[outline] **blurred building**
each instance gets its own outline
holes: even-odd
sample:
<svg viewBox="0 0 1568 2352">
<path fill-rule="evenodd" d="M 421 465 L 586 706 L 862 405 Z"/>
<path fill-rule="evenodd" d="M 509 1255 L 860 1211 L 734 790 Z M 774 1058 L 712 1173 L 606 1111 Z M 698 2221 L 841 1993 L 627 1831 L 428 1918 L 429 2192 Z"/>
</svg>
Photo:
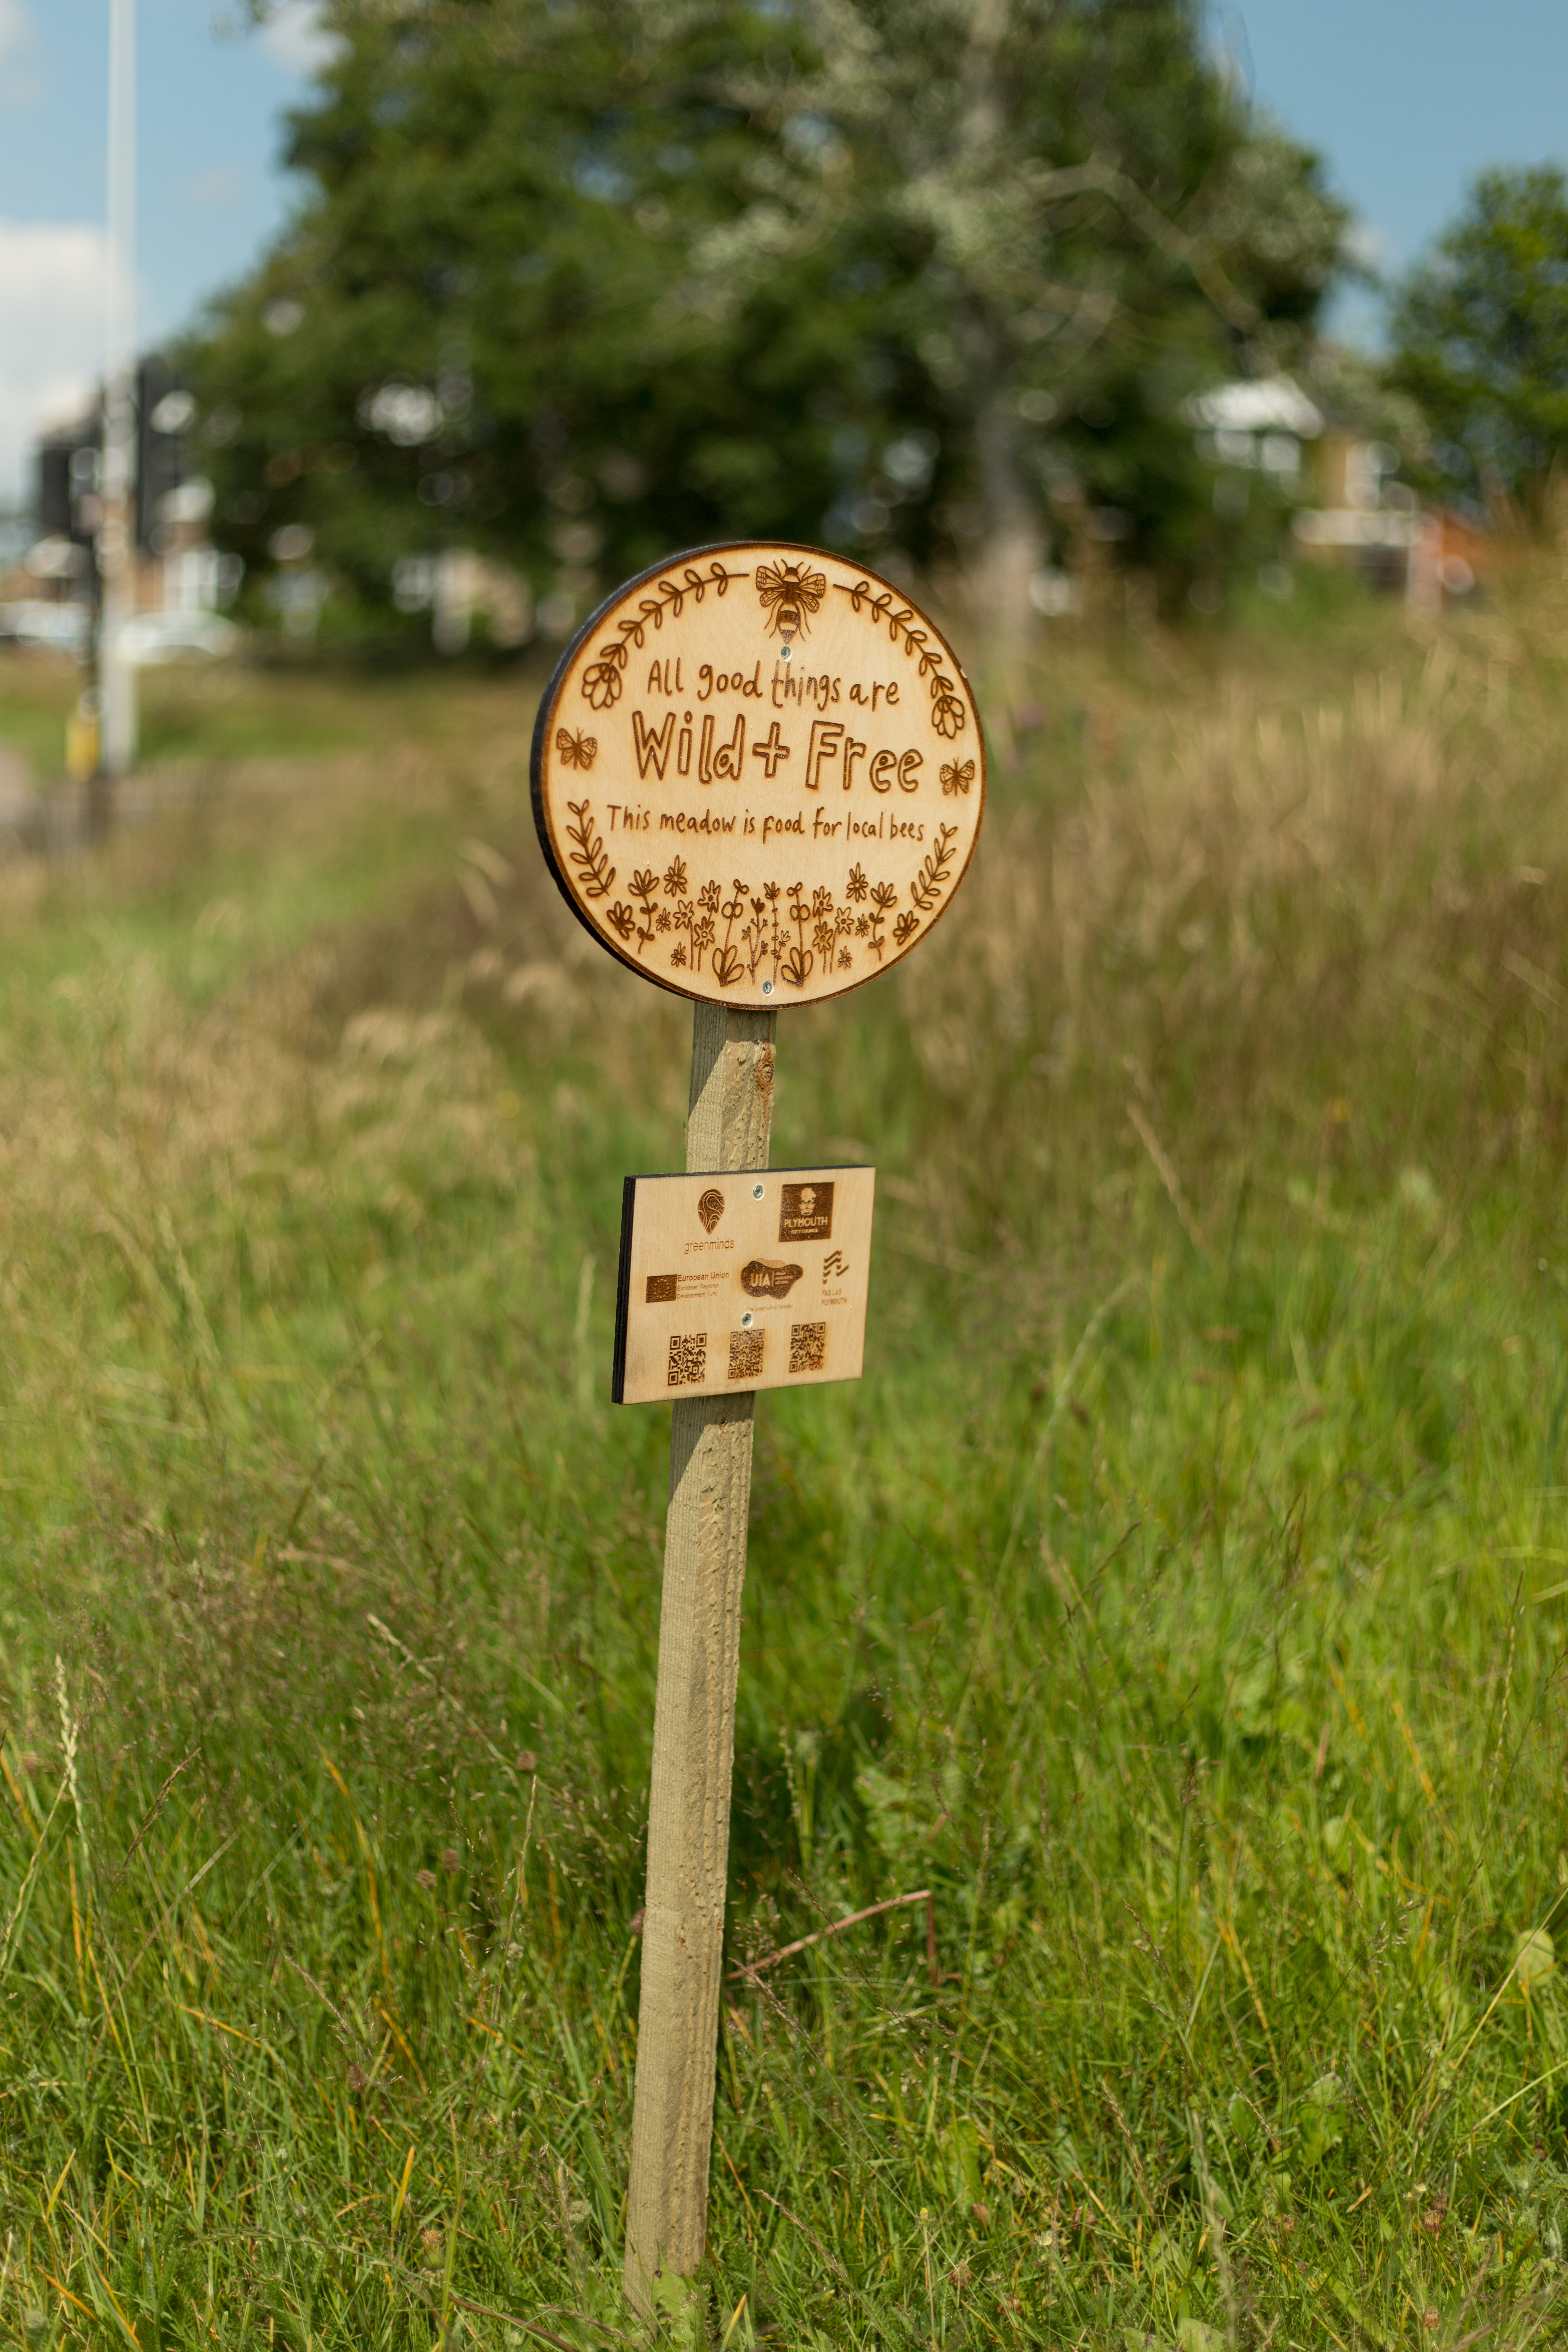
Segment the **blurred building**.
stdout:
<svg viewBox="0 0 1568 2352">
<path fill-rule="evenodd" d="M 195 400 L 158 355 L 142 361 L 137 374 L 137 478 L 134 582 L 137 658 L 156 659 L 160 643 L 190 639 L 190 650 L 199 650 L 203 622 L 211 622 L 237 596 L 244 570 L 237 557 L 219 552 L 210 542 L 213 488 L 189 463 L 188 436 L 195 415 Z M 91 640 L 99 602 L 96 543 L 102 515 L 100 486 L 104 408 L 100 395 L 77 414 L 47 426 L 36 444 L 31 541 L 0 584 L 0 637 L 70 652 L 85 652 Z M 216 651 L 223 631 L 208 629 Z"/>
<path fill-rule="evenodd" d="M 393 593 L 397 610 L 406 613 L 430 612 L 433 643 L 437 652 L 451 655 L 461 651 L 468 645 L 476 620 L 486 622 L 489 642 L 506 651 L 524 645 L 532 633 L 537 617 L 528 583 L 520 572 L 467 549 L 454 548 L 438 555 L 402 558 L 393 568 Z"/>
<path fill-rule="evenodd" d="M 1290 543 L 1302 560 L 1352 566 L 1369 584 L 1404 595 L 1415 609 L 1433 610 L 1470 592 L 1494 555 L 1488 535 L 1462 515 L 1425 501 L 1401 478 L 1400 448 L 1377 427 L 1383 421 L 1353 401 L 1318 392 L 1311 397 L 1290 376 L 1231 382 L 1190 403 L 1185 415 L 1198 431 L 1199 449 L 1216 469 L 1216 504 L 1227 473 L 1261 472 L 1274 478 L 1290 508 Z"/>
</svg>

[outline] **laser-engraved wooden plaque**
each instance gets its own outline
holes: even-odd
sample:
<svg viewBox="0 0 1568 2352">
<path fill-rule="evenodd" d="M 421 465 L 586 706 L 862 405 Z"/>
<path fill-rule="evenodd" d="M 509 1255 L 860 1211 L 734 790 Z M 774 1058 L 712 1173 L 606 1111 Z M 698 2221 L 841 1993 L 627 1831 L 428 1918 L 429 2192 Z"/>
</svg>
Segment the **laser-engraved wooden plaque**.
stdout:
<svg viewBox="0 0 1568 2352">
<path fill-rule="evenodd" d="M 938 629 L 900 590 L 843 557 L 784 542 L 736 542 L 679 555 L 620 589 L 584 625 L 563 656 L 541 707 L 532 747 L 532 804 L 547 862 L 574 912 L 607 950 L 641 974 L 683 995 L 753 1009 L 820 1001 L 864 983 L 919 945 L 951 902 L 972 858 L 984 803 L 985 758 L 976 706 L 961 666 Z"/>
<path fill-rule="evenodd" d="M 612 1396 L 616 1402 L 663 1402 L 859 1378 L 862 1367 L 875 1173 L 870 1166 L 633 1177 L 625 1180 Z"/>
</svg>

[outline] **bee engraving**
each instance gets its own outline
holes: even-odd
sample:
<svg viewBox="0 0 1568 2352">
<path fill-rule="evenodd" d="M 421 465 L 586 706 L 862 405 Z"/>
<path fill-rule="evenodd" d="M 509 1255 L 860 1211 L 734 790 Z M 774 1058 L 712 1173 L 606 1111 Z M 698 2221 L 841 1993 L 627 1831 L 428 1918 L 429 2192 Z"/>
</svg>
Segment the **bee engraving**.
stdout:
<svg viewBox="0 0 1568 2352">
<path fill-rule="evenodd" d="M 807 615 L 818 612 L 827 585 L 825 574 L 806 571 L 802 563 L 789 562 L 776 565 L 763 564 L 758 567 L 754 580 L 764 612 L 771 614 L 770 633 L 783 637 L 787 645 L 796 636 L 810 633 Z"/>
</svg>

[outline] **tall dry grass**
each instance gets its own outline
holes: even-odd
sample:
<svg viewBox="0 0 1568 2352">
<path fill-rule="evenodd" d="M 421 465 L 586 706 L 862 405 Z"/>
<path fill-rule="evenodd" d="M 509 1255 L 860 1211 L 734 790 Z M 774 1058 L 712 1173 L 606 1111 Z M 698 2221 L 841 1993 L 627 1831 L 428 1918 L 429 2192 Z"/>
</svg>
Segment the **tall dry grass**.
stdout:
<svg viewBox="0 0 1568 2352">
<path fill-rule="evenodd" d="M 1216 685 L 1188 652 L 1065 650 L 1048 669 L 959 905 L 892 981 L 783 1025 L 776 1158 L 867 1151 L 882 1171 L 868 1379 L 763 1412 L 737 1762 L 733 1937 L 752 1957 L 886 1895 L 936 1887 L 942 1988 L 906 1922 L 841 1936 L 727 2012 L 707 2321 L 730 2345 L 1221 2345 L 1524 2341 L 1560 2324 L 1568 2147 L 1560 1935 L 1563 1364 L 1561 1268 L 1564 969 L 1559 604 L 1555 583 L 1423 643 L 1376 619 L 1362 651 L 1246 657 Z M 0 1044 L 0 2029 L 5 2038 L 0 2317 L 19 2339 L 397 2347 L 504 2343 L 521 2320 L 576 2344 L 613 2342 L 665 1455 L 661 1421 L 601 1404 L 620 1174 L 678 1161 L 688 1017 L 595 951 L 539 869 L 517 762 L 524 725 L 492 710 L 462 744 L 224 788 L 80 872 L 16 878 Z"/>
</svg>

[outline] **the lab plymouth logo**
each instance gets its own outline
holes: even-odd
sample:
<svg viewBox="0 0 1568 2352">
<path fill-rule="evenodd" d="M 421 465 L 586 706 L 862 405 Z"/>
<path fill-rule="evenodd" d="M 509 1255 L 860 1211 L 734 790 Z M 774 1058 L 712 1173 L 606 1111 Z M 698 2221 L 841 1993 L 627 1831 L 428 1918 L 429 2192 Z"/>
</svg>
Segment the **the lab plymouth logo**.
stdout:
<svg viewBox="0 0 1568 2352">
<path fill-rule="evenodd" d="M 831 1239 L 834 1186 L 832 1182 L 783 1185 L 778 1239 L 782 1242 L 806 1242 Z"/>
</svg>

